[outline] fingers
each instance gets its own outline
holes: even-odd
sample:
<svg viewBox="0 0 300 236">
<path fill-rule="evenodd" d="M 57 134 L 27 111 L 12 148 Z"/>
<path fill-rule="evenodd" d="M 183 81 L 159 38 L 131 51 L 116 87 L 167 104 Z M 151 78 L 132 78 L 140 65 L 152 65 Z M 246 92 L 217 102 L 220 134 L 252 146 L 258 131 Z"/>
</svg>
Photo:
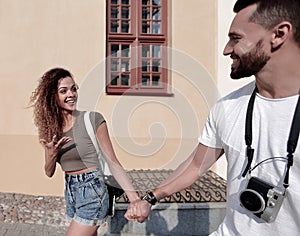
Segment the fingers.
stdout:
<svg viewBox="0 0 300 236">
<path fill-rule="evenodd" d="M 59 146 L 57 147 L 62 147 L 63 146 L 67 143 L 71 141 L 73 139 L 70 137 L 64 137 L 60 139 L 55 145 Z"/>
<path fill-rule="evenodd" d="M 139 222 L 139 223 L 143 223 L 146 219 L 145 217 L 140 217 L 135 220 Z M 149 219 L 148 218 L 148 220 L 149 220 Z"/>
<path fill-rule="evenodd" d="M 40 139 L 39 141 L 42 146 L 45 146 L 47 143 L 45 139 Z"/>
<path fill-rule="evenodd" d="M 54 135 L 52 139 L 52 143 L 55 145 L 57 142 L 57 135 Z"/>
<path fill-rule="evenodd" d="M 125 216 L 126 219 L 130 221 L 137 221 L 140 223 L 144 222 L 147 218 L 149 220 L 150 218 L 149 214 L 150 216 L 151 207 L 149 208 L 143 201 L 139 200 L 131 203 L 130 204 L 124 216 Z"/>
<path fill-rule="evenodd" d="M 41 139 L 39 140 L 42 146 L 46 147 L 55 146 L 57 143 L 57 136 L 55 135 L 51 138 L 53 139 L 49 142 L 48 143 L 45 139 Z"/>
<path fill-rule="evenodd" d="M 63 137 L 58 141 L 57 142 L 57 137 L 55 134 L 52 139 L 52 141 L 53 145 L 58 147 L 59 148 L 60 148 L 70 141 L 73 139 L 70 137 Z"/>
<path fill-rule="evenodd" d="M 57 142 L 57 137 L 55 134 L 50 142 L 48 142 L 44 139 L 40 139 L 40 142 L 42 146 L 49 148 L 58 148 L 58 149 L 65 145 L 67 143 L 71 141 L 73 139 L 70 137 L 63 137 L 58 141 Z"/>
<path fill-rule="evenodd" d="M 129 221 L 138 221 L 139 223 L 143 223 L 144 222 L 146 218 L 144 216 L 130 215 L 125 215 L 125 218 Z"/>
<path fill-rule="evenodd" d="M 125 218 L 130 221 L 134 221 L 138 216 L 136 213 L 136 209 L 135 211 L 136 208 L 135 203 L 131 203 L 128 208 L 125 214 Z"/>
</svg>

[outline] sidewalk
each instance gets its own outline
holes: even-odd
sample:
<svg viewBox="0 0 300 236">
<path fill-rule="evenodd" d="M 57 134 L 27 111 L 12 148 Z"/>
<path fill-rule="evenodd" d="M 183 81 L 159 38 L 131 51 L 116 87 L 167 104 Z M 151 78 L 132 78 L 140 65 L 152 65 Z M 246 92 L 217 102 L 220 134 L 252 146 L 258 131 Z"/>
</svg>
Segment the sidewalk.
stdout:
<svg viewBox="0 0 300 236">
<path fill-rule="evenodd" d="M 60 226 L 48 226 L 44 225 L 28 224 L 12 223 L 8 223 L 0 222 L 0 235 L 3 236 L 64 236 L 66 231 L 66 227 Z"/>
<path fill-rule="evenodd" d="M 65 236 L 66 231 L 68 227 L 60 226 L 51 226 L 43 225 L 31 224 L 9 223 L 0 222 L 0 236 Z M 145 235 L 141 234 L 121 233 L 122 236 L 143 236 Z M 120 235 L 120 234 L 113 234 L 107 233 L 106 236 L 120 236 Z"/>
<path fill-rule="evenodd" d="M 63 197 L 43 196 L 35 196 L 11 193 L 0 193 L 0 236 L 64 236 L 67 228 L 64 210 L 64 201 Z"/>
<path fill-rule="evenodd" d="M 65 202 L 63 197 L 51 196 L 37 196 L 13 193 L 4 193 L 0 192 L 0 236 L 64 236 L 67 230 L 68 224 L 65 215 Z M 115 236 L 120 234 L 111 234 L 107 233 L 106 236 Z M 131 234 L 123 234 L 126 235 L 133 235 Z"/>
</svg>

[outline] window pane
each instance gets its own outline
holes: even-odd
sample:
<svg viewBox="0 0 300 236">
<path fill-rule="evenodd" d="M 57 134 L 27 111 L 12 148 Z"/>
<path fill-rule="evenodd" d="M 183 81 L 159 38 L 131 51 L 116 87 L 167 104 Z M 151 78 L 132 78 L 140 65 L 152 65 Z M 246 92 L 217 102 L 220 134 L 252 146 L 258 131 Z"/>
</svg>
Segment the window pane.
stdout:
<svg viewBox="0 0 300 236">
<path fill-rule="evenodd" d="M 111 0 L 111 4 L 118 4 L 118 0 Z"/>
<path fill-rule="evenodd" d="M 111 10 L 111 18 L 118 18 L 118 14 L 119 12 L 117 7 L 112 7 Z"/>
<path fill-rule="evenodd" d="M 150 76 L 146 75 L 143 75 L 142 78 L 142 85 L 146 86 L 150 84 Z"/>
<path fill-rule="evenodd" d="M 113 33 L 118 32 L 119 25 L 117 20 L 112 20 L 111 23 L 111 32 L 115 32 Z"/>
<path fill-rule="evenodd" d="M 160 20 L 161 18 L 160 8 L 153 8 L 152 17 L 153 20 Z"/>
<path fill-rule="evenodd" d="M 129 21 L 122 21 L 122 33 L 129 33 Z"/>
<path fill-rule="evenodd" d="M 150 19 L 150 8 L 144 7 L 143 6 L 142 13 L 142 19 Z"/>
<path fill-rule="evenodd" d="M 160 60 L 156 60 L 152 62 L 152 72 L 159 72 L 160 70 Z"/>
<path fill-rule="evenodd" d="M 116 74 L 111 74 L 111 80 L 110 84 L 114 86 L 118 85 L 119 76 Z"/>
<path fill-rule="evenodd" d="M 126 60 L 124 59 L 123 58 L 121 66 L 121 70 L 122 72 L 126 72 L 130 71 L 130 62 L 127 58 Z"/>
<path fill-rule="evenodd" d="M 161 46 L 155 46 L 155 44 L 152 48 L 152 57 L 155 58 L 161 58 L 160 47 Z"/>
<path fill-rule="evenodd" d="M 119 50 L 119 45 L 118 44 L 115 44 L 111 45 L 111 56 L 113 57 L 117 57 L 118 55 L 117 54 Z"/>
<path fill-rule="evenodd" d="M 159 22 L 153 22 L 152 25 L 152 33 L 155 34 L 160 34 L 161 30 L 160 31 L 161 25 L 161 23 Z"/>
<path fill-rule="evenodd" d="M 129 86 L 130 82 L 130 76 L 128 75 L 123 75 L 122 73 L 122 78 L 121 83 L 122 85 Z"/>
<path fill-rule="evenodd" d="M 127 7 L 122 7 L 122 18 L 127 19 L 129 19 L 129 8 Z"/>
<path fill-rule="evenodd" d="M 159 86 L 160 84 L 160 76 L 153 76 L 152 79 L 152 85 L 155 86 Z"/>
<path fill-rule="evenodd" d="M 122 56 L 123 57 L 130 57 L 130 45 L 122 45 L 122 54 L 121 52 Z"/>
<path fill-rule="evenodd" d="M 122 21 L 122 33 L 129 33 L 129 21 Z"/>
<path fill-rule="evenodd" d="M 119 71 L 119 68 L 118 70 L 119 66 L 119 62 L 118 59 L 112 59 L 111 62 L 111 71 Z"/>
<path fill-rule="evenodd" d="M 150 70 L 149 69 L 150 65 L 150 61 L 146 60 L 143 60 L 142 63 L 142 71 L 145 72 L 149 72 Z"/>
<path fill-rule="evenodd" d="M 161 0 L 152 0 L 152 4 L 155 5 L 160 5 L 161 4 Z"/>
<path fill-rule="evenodd" d="M 145 21 L 143 21 L 142 26 L 142 33 L 150 33 L 150 26 L 149 22 Z"/>
<path fill-rule="evenodd" d="M 122 4 L 127 5 L 131 4 L 130 3 L 130 0 L 122 0 Z"/>
<path fill-rule="evenodd" d="M 150 56 L 150 45 L 142 45 L 142 57 L 147 58 L 151 57 Z"/>
<path fill-rule="evenodd" d="M 142 0 L 142 5 L 150 5 L 150 0 Z"/>
</svg>

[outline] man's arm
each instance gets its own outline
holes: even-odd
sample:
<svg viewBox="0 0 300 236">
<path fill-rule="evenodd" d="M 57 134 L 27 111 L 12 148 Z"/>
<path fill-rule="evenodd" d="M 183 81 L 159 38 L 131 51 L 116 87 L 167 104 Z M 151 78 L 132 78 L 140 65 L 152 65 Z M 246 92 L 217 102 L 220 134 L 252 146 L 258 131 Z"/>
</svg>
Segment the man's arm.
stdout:
<svg viewBox="0 0 300 236">
<path fill-rule="evenodd" d="M 204 173 L 212 166 L 224 152 L 223 149 L 210 148 L 202 144 L 199 144 L 194 152 L 190 155 L 188 159 L 181 164 L 160 186 L 153 191 L 154 195 L 158 201 L 174 193 L 182 190 L 191 185 Z M 136 201 L 129 205 L 125 217 L 129 220 L 137 220 L 140 222 L 142 222 L 149 217 L 151 209 L 151 204 L 145 200 L 139 200 L 141 201 Z"/>
</svg>

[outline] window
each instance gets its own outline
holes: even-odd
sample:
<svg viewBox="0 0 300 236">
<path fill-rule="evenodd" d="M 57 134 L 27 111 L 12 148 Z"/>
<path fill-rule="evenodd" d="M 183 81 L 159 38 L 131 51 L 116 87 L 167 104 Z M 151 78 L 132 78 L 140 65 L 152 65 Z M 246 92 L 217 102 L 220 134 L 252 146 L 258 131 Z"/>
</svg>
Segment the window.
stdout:
<svg viewBox="0 0 300 236">
<path fill-rule="evenodd" d="M 167 95 L 168 74 L 167 73 L 167 33 L 167 21 L 168 17 L 167 4 L 167 0 L 107 0 L 107 66 L 106 70 L 107 94 L 140 94 Z"/>
</svg>

